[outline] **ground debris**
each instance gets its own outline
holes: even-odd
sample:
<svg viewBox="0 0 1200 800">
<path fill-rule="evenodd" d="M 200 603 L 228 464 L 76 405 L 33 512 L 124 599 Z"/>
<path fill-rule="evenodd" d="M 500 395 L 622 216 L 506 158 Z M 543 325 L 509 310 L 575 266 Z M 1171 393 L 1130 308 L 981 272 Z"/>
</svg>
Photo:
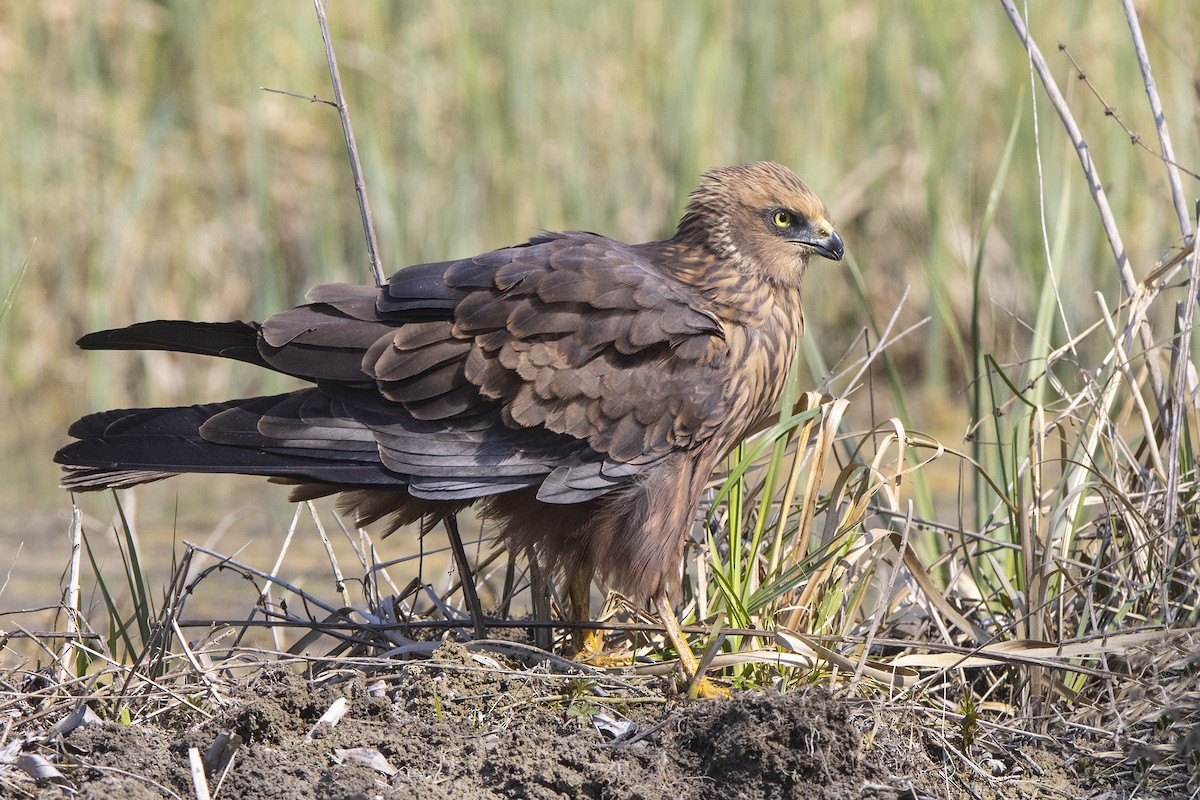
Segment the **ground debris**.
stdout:
<svg viewBox="0 0 1200 800">
<path fill-rule="evenodd" d="M 23 753 L 37 755 L 62 775 L 60 782 L 22 780 L 18 797 L 61 797 L 65 787 L 83 797 L 192 797 L 188 749 L 206 753 L 205 773 L 214 798 L 409 797 L 460 800 L 491 798 L 697 799 L 710 797 L 848 799 L 1090 797 L 1109 787 L 1090 784 L 1043 745 L 1018 758 L 1018 740 L 1007 751 L 994 739 L 977 754 L 977 772 L 930 732 L 920 714 L 871 701 L 836 696 L 821 688 L 743 692 L 719 701 L 691 701 L 651 693 L 643 686 L 625 694 L 590 674 L 553 673 L 538 667 L 496 666 L 453 644 L 417 662 L 379 662 L 360 672 L 347 669 L 337 681 L 275 666 L 240 676 L 230 693 L 232 702 L 213 716 L 180 711 L 129 724 L 105 720 L 24 739 Z M 337 725 L 317 724 L 330 708 L 344 709 Z"/>
</svg>

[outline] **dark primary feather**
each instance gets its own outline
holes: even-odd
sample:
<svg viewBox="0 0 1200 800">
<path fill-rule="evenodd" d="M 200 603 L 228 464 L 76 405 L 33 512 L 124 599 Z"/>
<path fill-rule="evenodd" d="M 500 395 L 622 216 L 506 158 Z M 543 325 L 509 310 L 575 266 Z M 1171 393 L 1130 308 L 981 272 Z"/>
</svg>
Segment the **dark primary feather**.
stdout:
<svg viewBox="0 0 1200 800">
<path fill-rule="evenodd" d="M 393 527 L 426 515 L 445 516 L 479 500 L 512 546 L 539 554 L 547 568 L 573 579 L 599 569 L 632 594 L 660 593 L 675 581 L 693 511 L 711 470 L 775 405 L 802 327 L 798 285 L 811 254 L 841 255 L 841 241 L 826 222 L 820 202 L 786 169 L 771 163 L 713 171 L 703 178 L 673 239 L 634 246 L 585 232 L 543 233 L 526 243 L 466 259 L 402 268 L 382 288 L 332 284 L 313 288 L 306 304 L 255 323 L 148 322 L 85 336 L 79 344 L 87 349 L 159 349 L 232 358 L 299 377 L 313 385 L 292 393 L 180 408 L 114 410 L 86 416 L 69 430 L 79 440 L 58 451 L 66 489 L 85 491 L 155 480 L 182 472 L 230 472 L 267 476 L 296 485 L 297 498 L 339 492 L 362 521 L 389 517 Z M 786 207 L 808 226 L 785 231 L 769 229 L 767 209 Z"/>
<path fill-rule="evenodd" d="M 258 349 L 260 327 L 255 323 L 241 322 L 215 323 L 169 320 L 159 320 L 134 324 L 122 329 L 101 331 L 88 334 L 79 339 L 77 343 L 82 349 L 103 350 L 162 350 L 225 357 L 267 367 Z"/>
</svg>

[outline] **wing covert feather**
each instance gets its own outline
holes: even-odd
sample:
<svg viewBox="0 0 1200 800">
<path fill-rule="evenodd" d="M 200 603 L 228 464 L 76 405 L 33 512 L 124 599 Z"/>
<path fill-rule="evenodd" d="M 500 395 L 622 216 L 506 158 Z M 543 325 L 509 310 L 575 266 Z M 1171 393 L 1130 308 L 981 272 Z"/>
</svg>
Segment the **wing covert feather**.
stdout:
<svg viewBox="0 0 1200 800">
<path fill-rule="evenodd" d="M 347 453 L 378 446 L 384 467 L 413 476 L 472 479 L 470 459 L 478 456 L 518 480 L 556 476 L 546 495 L 570 499 L 621 480 L 598 470 L 584 477 L 576 472 L 584 464 L 650 464 L 673 450 L 695 446 L 713 433 L 727 413 L 728 355 L 721 325 L 704 307 L 699 294 L 665 272 L 642 246 L 627 245 L 592 234 L 576 232 L 538 236 L 528 243 L 459 261 L 419 265 L 401 270 L 382 288 L 335 284 L 314 287 L 308 304 L 268 318 L 261 327 L 258 351 L 271 367 L 318 383 L 320 391 L 266 410 L 233 408 L 206 421 L 202 433 L 216 441 L 249 445 L 259 436 L 307 449 L 342 449 Z M 353 404 L 327 398 L 339 384 L 361 392 L 373 386 L 378 403 L 366 414 L 358 394 Z M 478 425 L 483 418 L 493 433 L 483 454 Z M 563 442 L 575 442 L 571 465 L 561 462 Z M 552 436 L 556 446 L 544 449 L 542 436 Z M 545 468 L 530 468 L 539 457 Z"/>
</svg>

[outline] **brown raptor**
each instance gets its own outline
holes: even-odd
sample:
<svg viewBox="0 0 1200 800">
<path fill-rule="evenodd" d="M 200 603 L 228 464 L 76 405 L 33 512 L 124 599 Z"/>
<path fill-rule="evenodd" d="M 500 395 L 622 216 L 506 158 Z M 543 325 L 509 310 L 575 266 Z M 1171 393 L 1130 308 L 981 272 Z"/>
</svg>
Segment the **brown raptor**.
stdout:
<svg viewBox="0 0 1200 800">
<path fill-rule="evenodd" d="M 396 272 L 385 286 L 321 285 L 308 292 L 308 303 L 256 323 L 146 322 L 82 337 L 84 349 L 158 349 L 234 358 L 304 379 L 313 386 L 285 394 L 185 407 L 113 410 L 85 416 L 69 429 L 76 441 L 57 452 L 65 489 L 83 491 L 128 486 L 186 472 L 224 472 L 267 476 L 293 485 L 296 499 L 336 493 L 362 524 L 382 519 L 393 529 L 421 518 L 438 521 L 475 503 L 510 547 L 535 557 L 547 573 L 564 579 L 576 613 L 586 617 L 588 588 L 597 572 L 628 594 L 655 602 L 691 679 L 698 668 L 666 599 L 678 586 L 683 553 L 705 484 L 722 458 L 775 411 L 802 330 L 801 279 L 812 255 L 840 261 L 844 243 L 828 222 L 822 202 L 788 168 L 769 162 L 711 170 L 701 178 L 672 239 L 631 245 L 585 231 L 542 233 L 527 242 L 460 260 L 411 266 Z"/>
</svg>

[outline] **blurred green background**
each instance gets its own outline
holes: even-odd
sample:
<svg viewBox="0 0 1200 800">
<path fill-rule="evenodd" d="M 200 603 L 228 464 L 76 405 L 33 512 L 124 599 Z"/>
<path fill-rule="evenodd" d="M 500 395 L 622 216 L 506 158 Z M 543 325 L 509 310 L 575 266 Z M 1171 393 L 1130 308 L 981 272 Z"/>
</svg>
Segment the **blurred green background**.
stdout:
<svg viewBox="0 0 1200 800">
<path fill-rule="evenodd" d="M 983 213 L 1010 128 L 1020 114 L 1018 138 L 983 262 L 983 347 L 1004 364 L 1022 359 L 1047 270 L 1041 207 L 1069 324 L 1096 319 L 1093 290 L 1117 299 L 1116 273 L 1072 149 L 1039 90 L 1032 92 L 1027 56 L 997 2 L 822 0 L 807 2 L 355 2 L 331 3 L 330 20 L 387 268 L 472 254 L 523 240 L 540 228 L 582 228 L 633 241 L 669 236 L 698 174 L 713 166 L 773 158 L 791 166 L 823 197 L 847 243 L 850 265 L 813 264 L 805 285 L 810 337 L 826 361 L 836 362 L 873 318 L 887 320 L 907 285 L 913 287 L 900 324 L 933 319 L 891 351 L 905 379 L 908 424 L 958 444 L 968 424 L 964 395 L 973 265 Z M 298 303 L 313 283 L 371 280 L 337 112 L 259 87 L 330 97 L 329 77 L 310 2 L 9 1 L 0 6 L 0 293 L 16 285 L 13 304 L 0 324 L 0 538 L 22 577 L 60 570 L 69 499 L 57 489 L 52 455 L 75 416 L 108 406 L 188 403 L 281 389 L 287 383 L 241 365 L 160 354 L 82 354 L 71 343 L 85 331 L 151 318 L 255 319 Z M 1055 43 L 1063 41 L 1128 125 L 1155 142 L 1141 77 L 1118 3 L 1031 2 L 1030 23 L 1090 143 L 1139 278 L 1179 238 L 1161 163 L 1135 147 L 1071 70 Z M 292 513 L 279 490 L 254 479 L 192 478 L 147 488 L 139 501 L 179 537 L 232 524 L 270 534 Z M 1137 4 L 1181 164 L 1200 165 L 1197 88 L 1200 18 L 1193 0 L 1159 0 Z M 94 496 L 84 506 L 105 517 L 108 500 Z"/>
</svg>

